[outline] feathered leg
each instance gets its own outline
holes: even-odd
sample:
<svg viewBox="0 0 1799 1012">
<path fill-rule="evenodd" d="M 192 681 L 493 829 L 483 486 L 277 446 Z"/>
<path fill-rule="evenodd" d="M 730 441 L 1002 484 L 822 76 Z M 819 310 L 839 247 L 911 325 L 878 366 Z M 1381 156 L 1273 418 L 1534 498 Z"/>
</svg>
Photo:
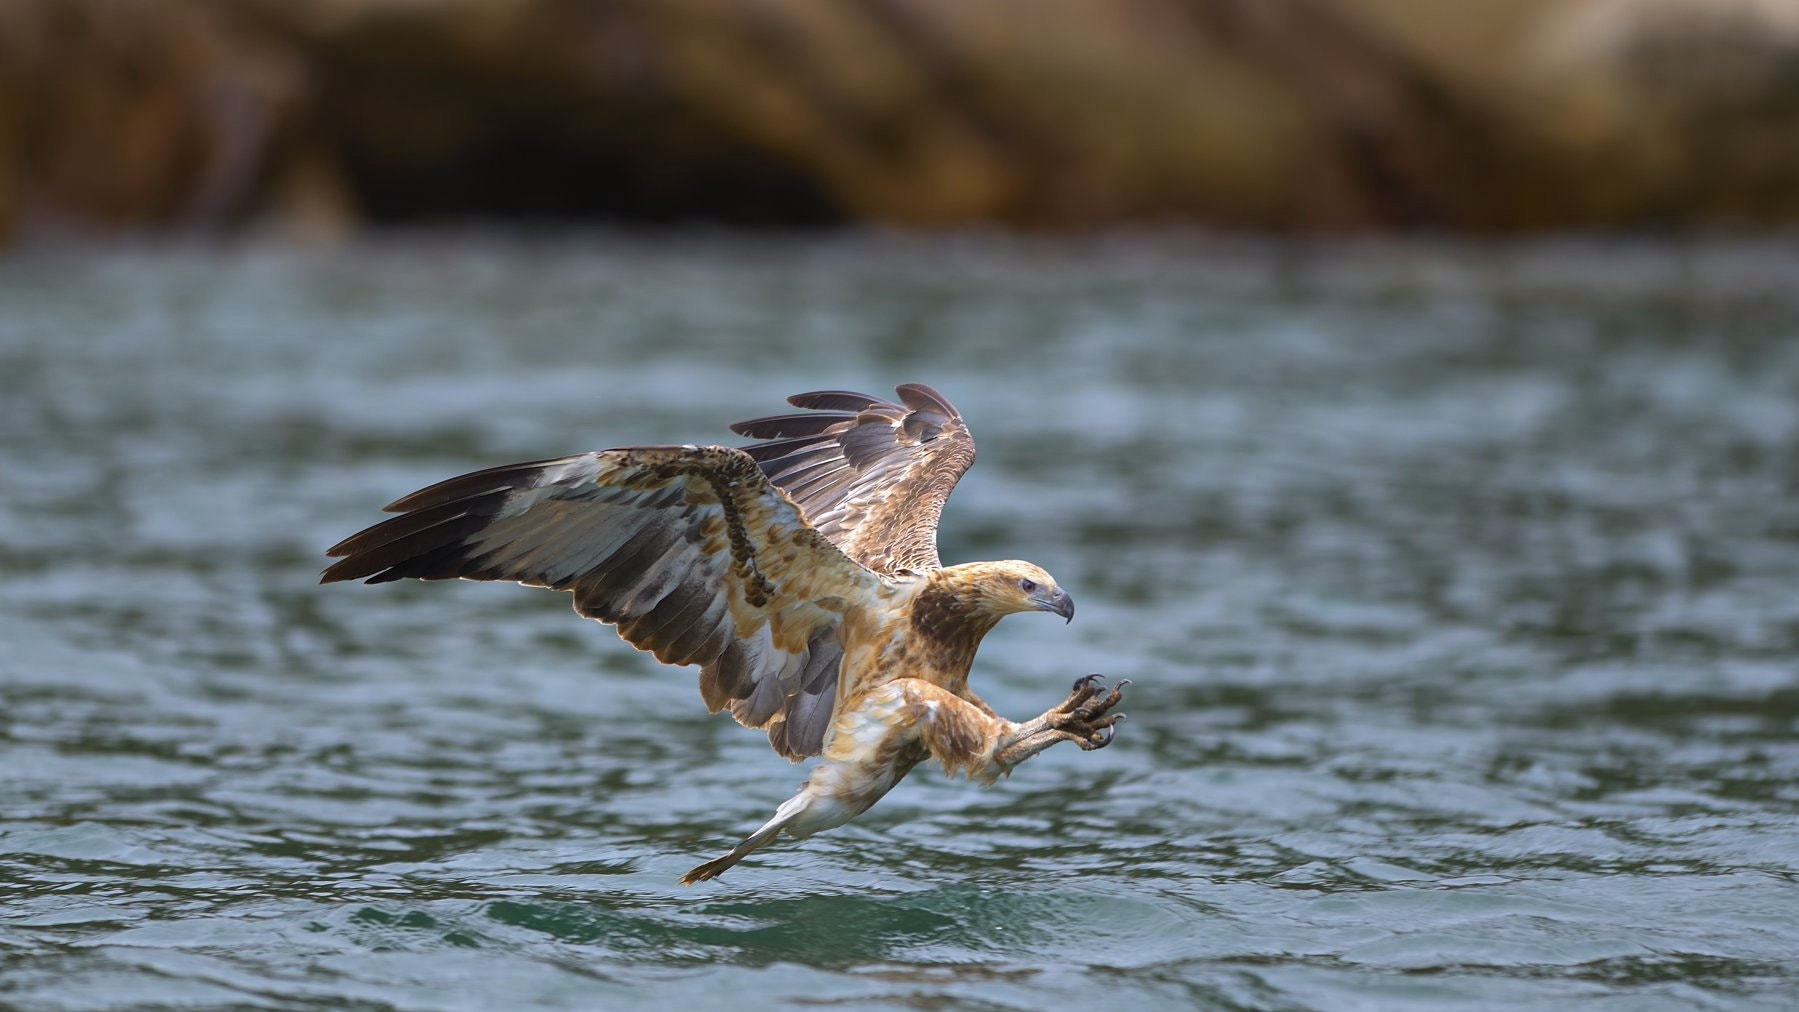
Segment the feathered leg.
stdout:
<svg viewBox="0 0 1799 1012">
<path fill-rule="evenodd" d="M 901 679 L 872 688 L 847 701 L 834 726 L 822 760 L 796 795 L 782 804 L 772 818 L 725 855 L 692 869 L 682 879 L 683 885 L 714 878 L 783 833 L 796 840 L 841 825 L 868 809 L 925 757 L 934 755 L 952 775 L 959 772 L 989 784 L 1021 762 L 1061 740 L 1076 741 L 1085 751 L 1106 746 L 1112 740 L 1112 727 L 1124 715 L 1107 713 L 1122 697 L 1123 681 L 1102 696 L 1095 675 L 1076 681 L 1073 693 L 1058 706 L 1021 725 L 997 717 L 987 708 L 923 680 Z"/>
</svg>

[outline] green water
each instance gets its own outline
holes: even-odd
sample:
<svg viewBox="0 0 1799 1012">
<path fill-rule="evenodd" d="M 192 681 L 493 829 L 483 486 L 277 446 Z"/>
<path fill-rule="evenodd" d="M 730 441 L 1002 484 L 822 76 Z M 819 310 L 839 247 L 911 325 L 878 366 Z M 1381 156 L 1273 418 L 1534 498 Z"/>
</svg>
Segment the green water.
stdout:
<svg viewBox="0 0 1799 1012">
<path fill-rule="evenodd" d="M 1090 241 L 564 237 L 446 234 L 310 252 L 267 248 L 39 252 L 0 263 L 0 1004 L 28 1008 L 752 1008 L 769 1002 L 899 1008 L 1192 1007 L 1275 1009 L 1792 1008 L 1799 996 L 1799 244 L 1789 242 L 1277 245 L 1181 235 Z M 939 386 L 970 419 L 982 456 L 945 513 L 945 559 L 1026 557 L 1050 569 L 1081 603 L 1076 623 L 1019 615 L 987 639 L 975 686 L 1008 716 L 1038 714 L 1090 670 L 1135 680 L 1118 742 L 1102 752 L 1053 749 L 989 791 L 922 770 L 850 827 L 762 852 L 717 882 L 682 889 L 676 878 L 759 824 L 803 777 L 753 733 L 703 711 L 692 670 L 662 669 L 545 591 L 474 584 L 316 585 L 323 547 L 379 518 L 378 505 L 428 482 L 482 466 L 620 444 L 728 439 L 723 423 L 778 409 L 785 393 L 834 385 L 883 391 L 904 380 Z"/>
</svg>

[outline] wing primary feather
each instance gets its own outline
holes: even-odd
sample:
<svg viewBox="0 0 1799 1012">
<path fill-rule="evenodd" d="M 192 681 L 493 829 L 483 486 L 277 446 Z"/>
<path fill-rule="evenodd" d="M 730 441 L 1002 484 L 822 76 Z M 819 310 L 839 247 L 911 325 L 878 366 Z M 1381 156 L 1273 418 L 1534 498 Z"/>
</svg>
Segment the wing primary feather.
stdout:
<svg viewBox="0 0 1799 1012">
<path fill-rule="evenodd" d="M 780 470 L 778 478 L 774 475 L 769 476 L 796 499 L 803 494 L 802 488 L 817 479 L 846 470 L 854 470 L 839 456 L 833 455 L 823 459 Z"/>
<path fill-rule="evenodd" d="M 811 447 L 825 447 L 834 449 L 837 441 L 830 435 L 813 435 L 751 444 L 743 448 L 752 458 L 760 462 L 772 460 Z"/>
<path fill-rule="evenodd" d="M 737 422 L 729 426 L 730 430 L 739 435 L 761 439 L 777 439 L 815 435 L 834 425 L 854 420 L 857 414 L 850 412 L 820 411 L 802 413 L 768 416 Z"/>
<path fill-rule="evenodd" d="M 382 574 L 382 570 L 388 570 L 427 554 L 437 560 L 444 548 L 461 548 L 464 537 L 488 525 L 488 518 L 457 514 L 430 526 L 393 539 L 386 539 L 365 550 L 359 550 L 330 567 L 324 573 L 321 582 L 334 582 L 369 577 L 372 584 L 402 577 Z"/>
<path fill-rule="evenodd" d="M 787 398 L 788 403 L 795 407 L 856 413 L 877 405 L 889 404 L 882 398 L 859 392 L 843 390 L 824 390 L 795 394 Z"/>
<path fill-rule="evenodd" d="M 546 459 L 485 469 L 441 481 L 394 501 L 383 507 L 385 512 L 408 512 L 476 496 L 494 491 L 526 488 L 536 484 L 548 465 L 558 463 L 558 459 Z"/>
<path fill-rule="evenodd" d="M 412 558 L 399 563 L 366 581 L 370 584 L 386 583 L 408 578 L 427 580 L 455 579 L 474 569 L 470 564 L 465 545 L 453 542 L 431 551 L 424 552 Z M 529 583 L 535 581 L 518 581 Z"/>
<path fill-rule="evenodd" d="M 326 551 L 327 556 L 340 557 L 368 551 L 379 546 L 419 532 L 445 521 L 462 516 L 491 517 L 499 512 L 511 490 L 502 490 L 470 498 L 427 507 L 391 518 L 338 542 Z"/>
<path fill-rule="evenodd" d="M 916 411 L 931 411 L 941 414 L 945 421 L 959 417 L 959 413 L 943 395 L 930 386 L 916 383 L 910 383 L 897 386 L 896 390 L 905 406 Z"/>
<path fill-rule="evenodd" d="M 885 424 L 862 424 L 841 434 L 839 438 L 846 459 L 858 467 L 864 467 L 888 453 L 902 449 L 893 428 Z"/>
<path fill-rule="evenodd" d="M 831 482 L 846 483 L 853 477 L 853 468 L 841 465 L 829 470 L 823 470 L 807 476 L 802 480 L 795 482 L 790 479 L 783 486 L 790 496 L 802 505 L 802 509 L 806 510 L 805 500 L 815 491 L 832 487 Z M 813 513 L 807 508 L 808 517 Z"/>
<path fill-rule="evenodd" d="M 841 452 L 834 442 L 815 442 L 809 447 L 798 449 L 775 458 L 762 461 L 766 473 L 779 484 L 778 476 L 789 473 L 802 466 L 827 460 L 841 458 Z"/>
</svg>

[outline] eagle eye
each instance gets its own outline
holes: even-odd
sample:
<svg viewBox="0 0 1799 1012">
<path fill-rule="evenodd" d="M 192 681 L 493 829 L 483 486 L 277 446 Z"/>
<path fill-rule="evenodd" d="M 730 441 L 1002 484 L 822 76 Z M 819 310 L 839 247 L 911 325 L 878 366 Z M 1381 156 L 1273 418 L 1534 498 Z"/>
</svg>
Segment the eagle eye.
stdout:
<svg viewBox="0 0 1799 1012">
<path fill-rule="evenodd" d="M 1022 591 L 1026 593 L 1033 593 L 1037 588 L 1037 584 L 1029 578 L 1024 578 L 1019 580 L 1019 586 Z"/>
</svg>

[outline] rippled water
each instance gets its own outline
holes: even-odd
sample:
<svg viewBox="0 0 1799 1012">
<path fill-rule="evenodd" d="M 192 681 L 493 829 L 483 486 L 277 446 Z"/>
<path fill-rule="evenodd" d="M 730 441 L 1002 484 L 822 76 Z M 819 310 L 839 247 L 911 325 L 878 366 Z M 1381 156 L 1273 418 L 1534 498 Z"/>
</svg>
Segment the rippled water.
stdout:
<svg viewBox="0 0 1799 1012">
<path fill-rule="evenodd" d="M 1091 241 L 418 236 L 332 251 L 163 249 L 37 253 L 0 263 L 0 1003 L 36 1009 L 159 1006 L 465 1008 L 794 1003 L 1022 1009 L 1072 1004 L 1341 1009 L 1793 1007 L 1799 969 L 1799 244 L 1278 245 L 1187 236 Z M 1089 670 L 1133 678 L 1129 723 L 1107 751 L 1052 750 L 991 791 L 921 770 L 861 821 L 810 841 L 766 850 L 716 882 L 684 890 L 675 879 L 758 824 L 803 776 L 752 733 L 702 711 L 691 670 L 661 669 L 551 594 L 501 585 L 316 585 L 322 551 L 400 493 L 478 466 L 626 443 L 707 440 L 801 388 L 936 384 L 971 419 L 983 456 L 946 513 L 945 558 L 1030 557 L 1080 599 L 1079 622 L 1011 618 L 986 642 L 975 684 L 1005 714 L 1035 715 Z"/>
</svg>

